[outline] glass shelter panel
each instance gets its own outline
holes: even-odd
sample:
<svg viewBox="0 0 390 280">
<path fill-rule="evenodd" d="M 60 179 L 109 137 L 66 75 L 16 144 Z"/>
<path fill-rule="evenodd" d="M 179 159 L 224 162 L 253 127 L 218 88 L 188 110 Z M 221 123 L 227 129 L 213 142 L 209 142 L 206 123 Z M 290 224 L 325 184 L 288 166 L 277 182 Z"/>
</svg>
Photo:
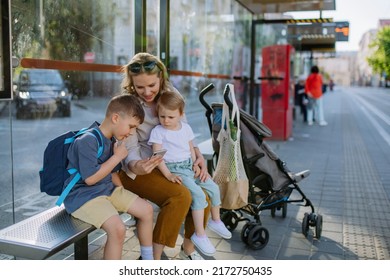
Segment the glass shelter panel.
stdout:
<svg viewBox="0 0 390 280">
<path fill-rule="evenodd" d="M 35 1 L 11 0 L 11 11 L 12 54 L 21 61 L 13 71 L 14 100 L 10 101 L 0 101 L 0 134 L 2 141 L 0 153 L 0 229 L 26 218 L 53 206 L 56 199 L 40 192 L 39 170 L 42 166 L 44 149 L 49 141 L 64 132 L 89 126 L 95 121 L 101 122 L 104 117 L 106 106 L 110 98 L 120 91 L 121 74 L 120 69 L 134 54 L 134 0 L 53 0 Z"/>
<path fill-rule="evenodd" d="M 236 97 L 243 108 L 248 94 L 245 86 L 246 82 L 232 79 L 236 77 L 249 76 L 250 66 L 250 38 L 252 15 L 238 3 L 232 0 L 204 1 L 194 1 L 172 0 L 170 14 L 170 59 L 171 79 L 174 84 L 187 99 L 187 103 L 195 104 L 188 109 L 204 115 L 204 110 L 199 101 L 195 102 L 198 98 L 200 90 L 210 83 L 214 84 L 216 88 L 207 95 L 210 103 L 214 101 L 222 102 L 222 94 L 226 83 L 235 83 Z M 210 137 L 206 120 L 203 116 L 202 121 L 205 125 L 196 125 L 197 132 L 203 140 Z"/>
<path fill-rule="evenodd" d="M 222 102 L 222 92 L 227 82 L 235 83 L 237 99 L 244 108 L 248 95 L 246 82 L 239 79 L 249 75 L 252 15 L 235 0 L 200 1 L 174 0 L 169 1 L 169 17 L 161 12 L 160 5 L 167 2 L 155 0 L 145 0 L 146 18 L 145 38 L 135 38 L 136 17 L 134 13 L 136 0 L 47 0 L 35 1 L 11 0 L 11 52 L 20 62 L 13 70 L 13 101 L 0 101 L 0 136 L 2 140 L 0 151 L 0 229 L 38 213 L 54 205 L 56 199 L 40 192 L 39 170 L 42 166 L 43 154 L 48 142 L 64 132 L 89 126 L 95 121 L 102 122 L 109 99 L 120 91 L 121 68 L 134 54 L 137 43 L 142 40 L 146 43 L 146 51 L 158 55 L 161 49 L 160 42 L 163 35 L 169 38 L 169 59 L 170 79 L 185 97 L 190 109 L 186 112 L 200 142 L 210 137 L 203 108 L 198 99 L 200 90 L 211 82 L 217 87 L 207 97 L 210 102 Z M 161 34 L 160 17 L 169 19 L 169 34 Z"/>
</svg>

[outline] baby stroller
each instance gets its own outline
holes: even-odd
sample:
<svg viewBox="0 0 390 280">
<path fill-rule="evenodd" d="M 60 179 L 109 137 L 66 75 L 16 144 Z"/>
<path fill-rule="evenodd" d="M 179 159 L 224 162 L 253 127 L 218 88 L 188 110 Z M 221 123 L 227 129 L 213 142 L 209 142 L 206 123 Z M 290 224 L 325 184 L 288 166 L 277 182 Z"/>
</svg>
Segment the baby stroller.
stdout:
<svg viewBox="0 0 390 280">
<path fill-rule="evenodd" d="M 271 137 L 272 133 L 269 128 L 255 118 L 244 111 L 240 109 L 240 120 L 235 120 L 240 122 L 241 134 L 240 141 L 241 153 L 245 171 L 249 181 L 248 204 L 239 209 L 221 209 L 221 218 L 229 230 L 234 230 L 240 221 L 246 221 L 241 232 L 241 238 L 243 242 L 253 249 L 259 250 L 263 248 L 267 245 L 269 238 L 269 233 L 267 229 L 263 227 L 260 218 L 260 213 L 264 210 L 270 210 L 272 217 L 275 217 L 276 211 L 282 210 L 282 217 L 285 218 L 287 214 L 287 203 L 300 203 L 301 206 L 310 207 L 312 213 L 305 213 L 302 222 L 302 232 L 304 236 L 308 237 L 309 227 L 315 227 L 315 238 L 320 239 L 322 230 L 322 216 L 315 213 L 314 207 L 310 200 L 307 198 L 298 185 L 301 180 L 309 176 L 311 171 L 307 170 L 297 173 L 293 173 L 287 168 L 286 163 L 278 157 L 264 140 L 267 137 Z M 214 88 L 214 84 L 210 84 L 200 92 L 199 98 L 201 103 L 206 109 L 205 113 L 211 133 L 214 155 L 214 162 L 218 161 L 219 143 L 216 139 L 221 128 L 222 110 L 222 104 L 218 103 L 212 103 L 211 107 L 204 99 L 205 94 Z M 226 86 L 224 92 L 224 101 L 228 106 L 231 112 L 233 104 L 229 99 L 229 87 Z M 291 199 L 290 196 L 295 189 L 301 196 L 297 199 Z M 246 218 L 249 214 L 253 219 Z"/>
</svg>

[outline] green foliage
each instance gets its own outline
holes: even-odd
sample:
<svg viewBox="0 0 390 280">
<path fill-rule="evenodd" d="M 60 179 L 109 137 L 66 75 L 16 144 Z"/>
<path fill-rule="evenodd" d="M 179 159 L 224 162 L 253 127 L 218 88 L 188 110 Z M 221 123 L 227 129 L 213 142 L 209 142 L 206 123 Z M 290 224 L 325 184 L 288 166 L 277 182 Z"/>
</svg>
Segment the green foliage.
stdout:
<svg viewBox="0 0 390 280">
<path fill-rule="evenodd" d="M 30 0 L 12 0 L 11 5 L 11 10 L 12 24 L 11 28 L 12 36 L 12 50 L 13 56 L 20 58 L 33 58 L 70 61 L 79 62 L 84 62 L 84 54 L 89 51 L 93 51 L 96 53 L 102 53 L 102 49 L 103 34 L 112 34 L 114 17 L 117 13 L 114 6 L 111 1 L 101 0 L 46 0 L 42 1 Z M 85 73 L 80 73 L 75 71 L 62 72 L 64 79 L 68 80 L 73 87 L 81 91 L 86 92 L 86 82 L 88 78 Z M 13 74 L 17 76 L 20 70 L 18 67 Z M 105 45 L 111 46 L 112 43 L 108 37 L 109 43 Z"/>
<path fill-rule="evenodd" d="M 73 61 L 83 61 L 84 52 L 91 51 L 98 43 L 96 38 L 102 38 L 103 31 L 109 24 L 106 17 L 102 16 L 102 4 L 105 1 L 85 0 L 46 0 L 41 2 L 30 0 L 13 0 L 11 4 L 12 26 L 12 50 L 14 55 L 18 57 L 29 57 Z M 42 2 L 42 7 L 38 5 Z"/>
<path fill-rule="evenodd" d="M 382 75 L 384 72 L 388 78 L 390 75 L 390 26 L 386 26 L 378 31 L 377 35 L 375 39 L 370 46 L 374 51 L 371 56 L 367 58 L 368 64 L 372 67 L 373 71 Z"/>
</svg>

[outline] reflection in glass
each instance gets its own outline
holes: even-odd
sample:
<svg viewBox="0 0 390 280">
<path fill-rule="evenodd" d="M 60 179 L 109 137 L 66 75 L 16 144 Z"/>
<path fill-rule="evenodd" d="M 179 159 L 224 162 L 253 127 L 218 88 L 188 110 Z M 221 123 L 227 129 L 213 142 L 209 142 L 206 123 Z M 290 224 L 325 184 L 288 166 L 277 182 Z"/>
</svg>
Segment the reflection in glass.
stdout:
<svg viewBox="0 0 390 280">
<path fill-rule="evenodd" d="M 23 67 L 23 60 L 27 58 L 34 61 L 34 68 L 51 68 L 54 62 L 60 66 L 59 71 L 66 89 L 54 92 L 58 96 L 71 96 L 70 104 L 71 114 L 66 111 L 58 115 L 49 115 L 38 113 L 17 119 L 16 101 L 0 103 L 0 136 L 2 140 L 2 147 L 0 151 L 0 168 L 1 172 L 0 183 L 0 229 L 12 223 L 12 213 L 15 212 L 15 221 L 19 221 L 53 206 L 56 198 L 40 193 L 38 172 L 42 166 L 43 152 L 50 140 L 69 130 L 76 130 L 88 126 L 95 121 L 102 122 L 109 98 L 119 92 L 121 72 L 100 70 L 86 71 L 79 65 L 105 65 L 110 66 L 125 65 L 134 54 L 134 0 L 54 0 L 36 1 L 12 0 L 11 11 L 12 52 L 14 56 L 21 60 L 21 65 L 14 70 L 13 75 L 15 93 L 19 90 L 18 86 L 19 76 L 27 69 Z M 28 78 L 25 83 L 31 86 L 38 81 L 46 88 L 57 79 L 44 74 Z M 23 90 L 21 97 L 37 97 L 35 105 L 45 106 L 42 91 Z M 10 191 L 13 185 L 15 191 Z"/>
</svg>

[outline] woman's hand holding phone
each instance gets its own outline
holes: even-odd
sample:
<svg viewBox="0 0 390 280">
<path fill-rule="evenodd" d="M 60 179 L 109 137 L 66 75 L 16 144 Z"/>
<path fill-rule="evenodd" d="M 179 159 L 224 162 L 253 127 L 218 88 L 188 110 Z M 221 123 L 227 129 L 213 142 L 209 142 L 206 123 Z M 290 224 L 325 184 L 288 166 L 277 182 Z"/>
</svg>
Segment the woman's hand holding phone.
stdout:
<svg viewBox="0 0 390 280">
<path fill-rule="evenodd" d="M 160 150 L 154 151 L 151 158 L 156 157 L 160 157 L 162 158 L 165 154 L 167 151 L 166 149 L 162 149 Z"/>
</svg>

